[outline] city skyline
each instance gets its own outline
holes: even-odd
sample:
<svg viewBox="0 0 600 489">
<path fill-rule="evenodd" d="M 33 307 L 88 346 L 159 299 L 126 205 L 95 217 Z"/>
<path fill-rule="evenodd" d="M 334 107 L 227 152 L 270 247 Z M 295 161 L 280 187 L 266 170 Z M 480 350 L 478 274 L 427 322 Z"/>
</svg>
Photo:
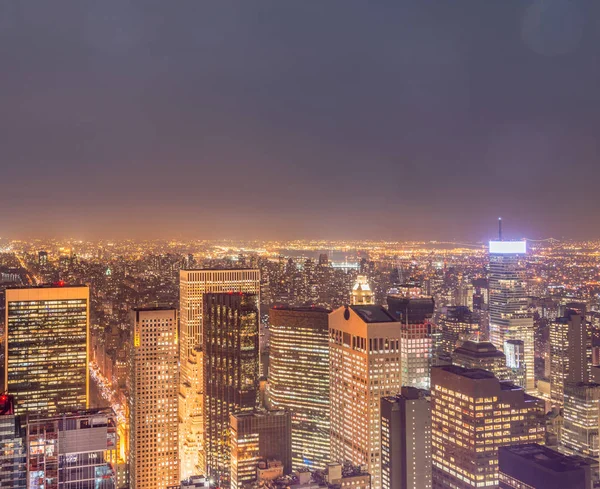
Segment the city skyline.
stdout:
<svg viewBox="0 0 600 489">
<path fill-rule="evenodd" d="M 177 8 L 153 1 L 134 5 L 121 2 L 4 2 L 0 8 L 0 62 L 7 68 L 0 82 L 2 142 L 1 177 L 6 184 L 0 198 L 2 234 L 20 237 L 43 234 L 142 238 L 158 222 L 162 236 L 294 239 L 298 237 L 408 239 L 486 239 L 497 215 L 507 218 L 514 236 L 595 238 L 600 220 L 595 196 L 600 112 L 598 48 L 600 32 L 593 23 L 600 15 L 597 1 L 462 2 L 458 5 L 433 2 L 386 2 L 375 6 L 359 2 L 305 4 L 179 2 Z M 573 175 L 577 191 L 570 191 L 568 175 Z M 568 192 L 569 206 L 556 195 Z M 350 215 L 362 226 L 347 226 Z"/>
</svg>

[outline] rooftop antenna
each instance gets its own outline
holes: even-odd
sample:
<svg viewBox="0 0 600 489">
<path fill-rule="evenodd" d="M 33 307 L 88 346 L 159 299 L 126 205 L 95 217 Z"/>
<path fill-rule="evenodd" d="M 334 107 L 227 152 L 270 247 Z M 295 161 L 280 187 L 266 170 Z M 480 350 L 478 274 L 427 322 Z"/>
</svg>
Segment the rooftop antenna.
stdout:
<svg viewBox="0 0 600 489">
<path fill-rule="evenodd" d="M 502 219 L 500 216 L 498 219 L 498 225 L 499 237 L 499 241 L 502 241 Z"/>
</svg>

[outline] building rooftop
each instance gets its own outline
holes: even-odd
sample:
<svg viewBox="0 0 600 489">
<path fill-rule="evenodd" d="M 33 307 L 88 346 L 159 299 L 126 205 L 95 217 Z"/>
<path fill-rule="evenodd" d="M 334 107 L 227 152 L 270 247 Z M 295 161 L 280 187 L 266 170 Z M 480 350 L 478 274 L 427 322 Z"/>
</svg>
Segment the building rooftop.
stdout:
<svg viewBox="0 0 600 489">
<path fill-rule="evenodd" d="M 492 379 L 496 378 L 494 374 L 486 370 L 480 369 L 470 369 L 454 365 L 447 365 L 433 368 L 438 368 L 453 374 L 463 376 L 463 377 L 475 380 Z"/>
<path fill-rule="evenodd" d="M 567 456 L 539 444 L 526 444 L 524 445 L 517 445 L 500 447 L 499 450 L 504 450 L 552 471 L 557 472 L 566 472 L 580 469 L 580 467 L 590 465 L 584 458 L 577 456 Z"/>
<path fill-rule="evenodd" d="M 299 312 L 307 312 L 332 313 L 331 309 L 323 307 L 317 306 L 292 306 L 284 304 L 277 304 L 272 307 L 272 309 Z"/>
<path fill-rule="evenodd" d="M 454 354 L 461 354 L 481 358 L 503 358 L 506 356 L 500 351 L 490 342 L 486 341 L 480 342 L 470 340 L 466 341 L 459 347 L 454 350 Z"/>
<path fill-rule="evenodd" d="M 381 306 L 377 305 L 352 305 L 347 307 L 352 309 L 364 322 L 369 323 L 398 322 L 386 309 Z"/>
</svg>

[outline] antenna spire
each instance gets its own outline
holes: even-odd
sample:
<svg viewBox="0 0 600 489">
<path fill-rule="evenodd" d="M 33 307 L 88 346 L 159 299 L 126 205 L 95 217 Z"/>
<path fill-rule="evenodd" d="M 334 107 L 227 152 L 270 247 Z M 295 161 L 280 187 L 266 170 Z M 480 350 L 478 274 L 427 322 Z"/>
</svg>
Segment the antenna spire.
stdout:
<svg viewBox="0 0 600 489">
<path fill-rule="evenodd" d="M 498 238 L 499 236 L 499 241 L 501 241 L 503 240 L 502 235 L 502 219 L 500 216 L 498 219 L 498 231 L 499 233 Z"/>
</svg>

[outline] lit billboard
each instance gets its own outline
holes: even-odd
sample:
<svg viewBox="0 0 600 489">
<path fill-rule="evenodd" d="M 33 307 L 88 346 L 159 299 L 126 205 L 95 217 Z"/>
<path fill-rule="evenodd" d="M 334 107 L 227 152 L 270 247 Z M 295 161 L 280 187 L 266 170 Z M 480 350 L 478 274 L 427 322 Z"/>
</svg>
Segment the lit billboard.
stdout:
<svg viewBox="0 0 600 489">
<path fill-rule="evenodd" d="M 526 241 L 489 241 L 489 253 L 500 254 L 522 254 L 526 253 Z"/>
</svg>

